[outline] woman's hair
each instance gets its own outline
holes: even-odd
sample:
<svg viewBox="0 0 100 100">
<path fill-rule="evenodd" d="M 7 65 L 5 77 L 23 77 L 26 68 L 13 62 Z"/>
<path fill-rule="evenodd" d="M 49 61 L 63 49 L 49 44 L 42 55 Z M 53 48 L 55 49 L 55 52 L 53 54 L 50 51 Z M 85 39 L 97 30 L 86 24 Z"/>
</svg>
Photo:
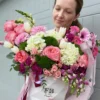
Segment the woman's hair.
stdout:
<svg viewBox="0 0 100 100">
<path fill-rule="evenodd" d="M 76 15 L 80 14 L 80 12 L 83 6 L 83 0 L 75 0 L 77 4 L 76 7 Z M 80 27 L 78 28 L 82 29 L 82 26 L 78 20 L 79 19 L 75 19 L 77 20 L 72 22 L 72 26 L 75 26 L 73 25 Z M 55 0 L 54 5 L 55 6 L 57 0 Z"/>
</svg>

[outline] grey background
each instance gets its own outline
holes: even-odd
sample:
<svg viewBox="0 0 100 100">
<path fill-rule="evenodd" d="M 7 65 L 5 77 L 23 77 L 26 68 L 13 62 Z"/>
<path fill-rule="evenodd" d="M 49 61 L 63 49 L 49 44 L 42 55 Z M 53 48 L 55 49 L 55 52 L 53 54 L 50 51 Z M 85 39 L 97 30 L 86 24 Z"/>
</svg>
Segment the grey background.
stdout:
<svg viewBox="0 0 100 100">
<path fill-rule="evenodd" d="M 54 0 L 0 0 L 1 1 L 0 4 L 0 40 L 4 40 L 5 32 L 4 34 L 3 28 L 4 22 L 7 20 L 15 19 L 21 17 L 18 13 L 15 12 L 15 9 L 22 10 L 26 12 L 32 13 L 33 16 L 36 21 L 36 24 L 39 25 L 44 25 L 48 27 L 48 29 L 52 29 L 54 27 L 52 21 L 52 11 Z M 16 100 L 16 99 L 18 95 L 24 80 L 21 76 L 19 77 L 17 72 L 13 71 L 10 72 L 9 69 L 10 69 L 11 61 L 6 58 L 6 56 L 10 51 L 11 50 L 7 49 L 0 47 L 0 100 Z M 100 0 L 84 0 L 84 6 L 81 13 L 79 20 L 83 26 L 88 28 L 91 32 L 92 31 L 97 34 L 99 39 L 100 39 Z M 97 58 L 96 82 L 94 94 L 92 95 L 91 100 L 100 100 L 100 59 L 100 53 L 99 56 Z"/>
</svg>

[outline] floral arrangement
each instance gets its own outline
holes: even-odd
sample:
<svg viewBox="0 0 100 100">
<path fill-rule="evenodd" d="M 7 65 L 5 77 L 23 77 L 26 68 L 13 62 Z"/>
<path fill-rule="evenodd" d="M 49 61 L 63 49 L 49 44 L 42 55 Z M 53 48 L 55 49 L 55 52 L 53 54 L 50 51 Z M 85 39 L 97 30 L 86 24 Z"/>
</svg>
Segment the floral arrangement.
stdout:
<svg viewBox="0 0 100 100">
<path fill-rule="evenodd" d="M 8 48 L 12 51 L 6 57 L 13 60 L 11 67 L 12 66 L 10 70 L 14 69 L 14 70 L 20 72 L 18 73 L 25 76 L 30 74 L 30 71 L 34 77 L 34 83 L 36 87 L 43 85 L 44 88 L 46 84 L 44 77 L 49 77 L 54 77 L 54 79 L 62 78 L 62 82 L 63 80 L 68 86 L 68 83 L 72 94 L 74 93 L 78 96 L 79 96 L 81 92 L 85 90 L 84 86 L 89 84 L 89 83 L 87 79 L 85 77 L 88 66 L 88 55 L 82 49 L 82 45 L 84 44 L 88 45 L 88 46 L 92 53 L 95 60 L 99 51 L 97 46 L 100 46 L 100 41 L 96 40 L 96 35 L 88 30 L 87 28 L 80 29 L 76 26 L 72 26 L 68 29 L 61 27 L 59 31 L 59 32 L 54 31 L 52 32 L 47 32 L 45 27 L 43 26 L 35 26 L 35 23 L 31 15 L 26 13 L 22 11 L 16 10 L 19 13 L 25 17 L 25 19 L 9 20 L 5 22 L 4 26 L 4 30 L 6 33 L 5 40 L 4 42 L 0 42 L 0 44 L 7 48 Z M 43 77 L 39 77 L 42 76 L 44 76 Z"/>
</svg>

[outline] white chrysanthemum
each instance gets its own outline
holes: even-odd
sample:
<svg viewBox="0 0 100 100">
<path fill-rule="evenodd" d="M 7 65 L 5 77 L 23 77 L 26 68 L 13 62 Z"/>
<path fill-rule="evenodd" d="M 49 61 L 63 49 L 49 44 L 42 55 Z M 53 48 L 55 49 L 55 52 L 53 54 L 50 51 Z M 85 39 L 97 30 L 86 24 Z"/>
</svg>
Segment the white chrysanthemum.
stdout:
<svg viewBox="0 0 100 100">
<path fill-rule="evenodd" d="M 61 56 L 62 54 L 61 59 L 62 63 L 66 65 L 72 65 L 78 60 L 79 54 L 79 48 L 75 47 L 75 45 L 69 42 L 66 42 L 66 46 L 63 47 L 65 48 L 61 48 Z"/>
<path fill-rule="evenodd" d="M 31 36 L 27 41 L 27 47 L 24 49 L 27 51 L 31 51 L 32 49 L 33 48 L 37 48 L 35 49 L 39 50 L 43 49 L 46 45 L 45 40 L 40 37 L 42 36 L 33 35 L 35 36 Z M 39 35 L 39 34 L 38 33 L 38 35 Z"/>
</svg>

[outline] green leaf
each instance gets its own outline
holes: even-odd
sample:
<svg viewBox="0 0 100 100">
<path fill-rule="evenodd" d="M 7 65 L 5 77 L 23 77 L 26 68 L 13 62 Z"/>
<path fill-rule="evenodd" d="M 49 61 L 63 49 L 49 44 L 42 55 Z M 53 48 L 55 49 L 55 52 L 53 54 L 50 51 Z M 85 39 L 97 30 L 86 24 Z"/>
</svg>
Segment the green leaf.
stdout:
<svg viewBox="0 0 100 100">
<path fill-rule="evenodd" d="M 27 42 L 26 41 L 21 43 L 20 42 L 19 49 L 21 50 L 25 50 L 26 45 L 27 47 Z"/>
<path fill-rule="evenodd" d="M 13 59 L 15 54 L 12 52 L 10 52 L 6 57 L 9 59 Z"/>
<path fill-rule="evenodd" d="M 35 24 L 33 20 L 32 15 L 29 14 L 20 10 L 14 10 L 17 12 L 22 15 L 31 22 L 32 26 Z"/>
<path fill-rule="evenodd" d="M 75 44 L 76 47 L 80 49 L 79 50 L 80 55 L 84 54 L 79 45 Z"/>
<path fill-rule="evenodd" d="M 43 37 L 43 40 L 44 38 L 47 45 L 47 46 L 51 46 L 50 45 L 59 47 L 59 43 L 58 42 L 54 37 L 48 36 L 47 37 Z"/>
<path fill-rule="evenodd" d="M 12 68 L 10 68 L 10 71 L 12 71 Z"/>
<path fill-rule="evenodd" d="M 36 56 L 36 61 L 38 65 L 42 68 L 50 69 L 55 62 L 48 58 L 49 57 L 36 55 L 35 58 Z"/>
<path fill-rule="evenodd" d="M 13 67 L 15 71 L 19 71 L 20 66 L 18 65 L 17 65 Z"/>
</svg>

